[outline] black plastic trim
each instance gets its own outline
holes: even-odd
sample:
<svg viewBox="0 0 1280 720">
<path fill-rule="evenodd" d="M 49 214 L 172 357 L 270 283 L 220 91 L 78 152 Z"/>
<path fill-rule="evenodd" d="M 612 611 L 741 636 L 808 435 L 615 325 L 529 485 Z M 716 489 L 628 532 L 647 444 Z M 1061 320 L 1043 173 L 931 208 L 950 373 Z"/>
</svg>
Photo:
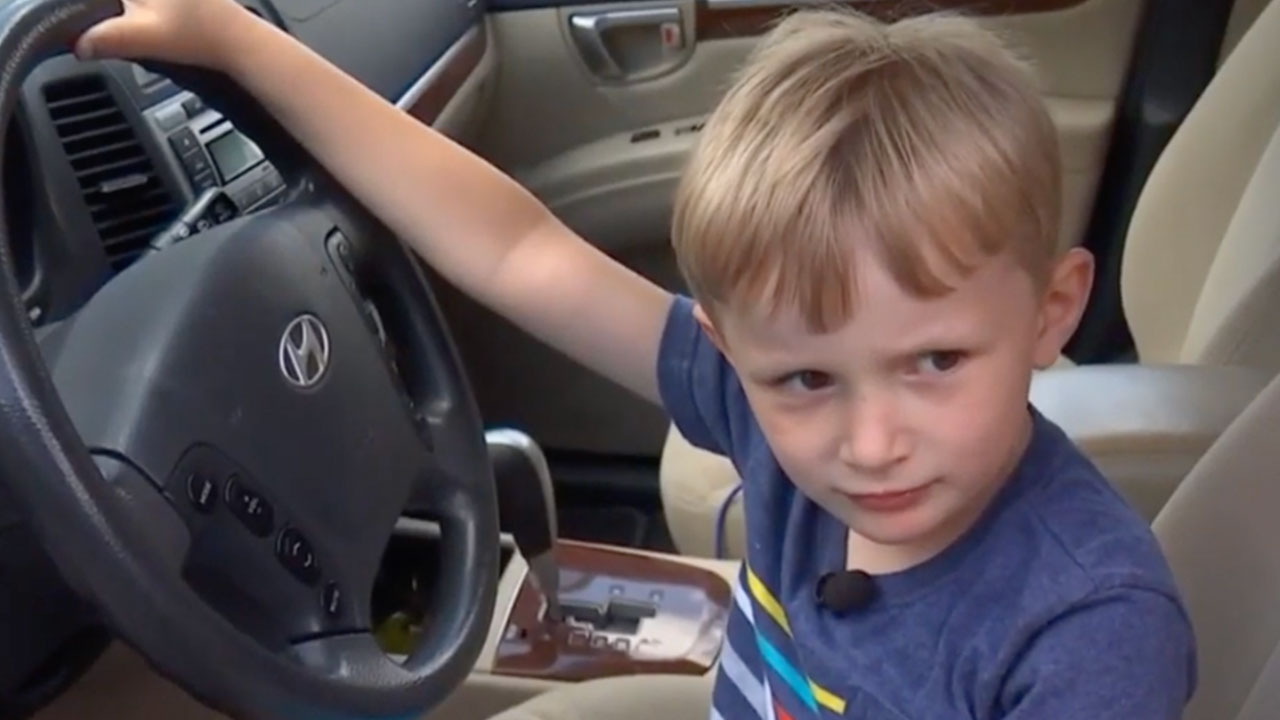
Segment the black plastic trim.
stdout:
<svg viewBox="0 0 1280 720">
<path fill-rule="evenodd" d="M 1134 343 L 1123 312 L 1119 283 L 1128 223 L 1150 172 L 1168 142 L 1217 71 L 1221 44 L 1234 3 L 1197 0 L 1163 0 L 1147 2 L 1127 82 L 1119 102 L 1111 145 L 1084 244 L 1096 257 L 1097 267 L 1093 293 L 1078 332 L 1067 347 L 1066 354 L 1078 363 L 1102 362 L 1133 359 Z"/>
</svg>

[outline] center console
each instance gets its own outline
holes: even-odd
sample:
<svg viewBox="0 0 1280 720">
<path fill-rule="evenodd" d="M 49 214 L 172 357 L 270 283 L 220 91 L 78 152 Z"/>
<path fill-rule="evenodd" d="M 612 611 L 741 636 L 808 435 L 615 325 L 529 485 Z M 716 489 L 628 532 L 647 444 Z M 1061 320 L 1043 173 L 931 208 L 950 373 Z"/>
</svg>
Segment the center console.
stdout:
<svg viewBox="0 0 1280 720">
<path fill-rule="evenodd" d="M 681 558 L 645 554 L 624 549 L 557 539 L 556 501 L 548 462 L 534 439 L 514 429 L 494 429 L 485 434 L 498 496 L 501 526 L 509 533 L 520 564 L 504 567 L 504 593 L 499 598 L 491 631 L 489 669 L 495 676 L 527 678 L 551 682 L 574 682 L 614 676 L 654 673 L 704 675 L 714 666 L 723 639 L 732 596 L 729 584 L 721 574 L 684 563 Z"/>
</svg>

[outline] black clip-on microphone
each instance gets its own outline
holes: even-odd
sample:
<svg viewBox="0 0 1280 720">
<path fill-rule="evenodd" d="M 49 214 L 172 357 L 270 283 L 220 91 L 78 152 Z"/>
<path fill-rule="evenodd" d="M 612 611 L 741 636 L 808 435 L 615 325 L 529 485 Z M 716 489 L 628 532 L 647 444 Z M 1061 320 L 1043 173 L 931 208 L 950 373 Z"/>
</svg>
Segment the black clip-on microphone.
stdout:
<svg viewBox="0 0 1280 720">
<path fill-rule="evenodd" d="M 821 607 L 837 614 L 842 614 L 866 609 L 877 597 L 878 591 L 873 577 L 862 570 L 844 570 L 823 574 L 815 584 L 815 599 Z"/>
</svg>

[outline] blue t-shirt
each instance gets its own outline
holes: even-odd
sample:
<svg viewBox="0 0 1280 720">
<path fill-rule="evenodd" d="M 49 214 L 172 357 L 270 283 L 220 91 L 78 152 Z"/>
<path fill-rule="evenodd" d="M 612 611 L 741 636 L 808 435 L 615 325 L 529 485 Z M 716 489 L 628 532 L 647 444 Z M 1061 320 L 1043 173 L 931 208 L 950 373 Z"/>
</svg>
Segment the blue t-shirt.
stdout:
<svg viewBox="0 0 1280 720">
<path fill-rule="evenodd" d="M 748 552 L 738 583 L 714 690 L 712 720 L 851 718 L 869 720 L 1176 720 L 1196 682 L 1194 638 L 1170 571 L 1149 528 L 1059 429 L 1032 408 L 1033 437 L 1017 468 L 975 526 L 945 551 L 912 569 L 876 577 L 877 598 L 867 607 L 838 617 L 817 604 L 813 588 L 822 574 L 844 569 L 847 527 L 797 490 L 781 470 L 749 408 L 739 379 L 693 318 L 691 300 L 679 296 L 671 308 L 658 358 L 662 399 L 680 432 L 694 445 L 730 457 L 743 480 Z"/>
</svg>

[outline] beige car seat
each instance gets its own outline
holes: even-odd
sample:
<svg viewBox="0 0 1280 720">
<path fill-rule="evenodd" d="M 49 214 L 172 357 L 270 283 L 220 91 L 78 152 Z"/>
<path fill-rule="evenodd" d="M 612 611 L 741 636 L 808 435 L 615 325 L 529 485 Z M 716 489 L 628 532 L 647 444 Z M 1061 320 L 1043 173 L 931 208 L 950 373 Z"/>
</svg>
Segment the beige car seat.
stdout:
<svg viewBox="0 0 1280 720">
<path fill-rule="evenodd" d="M 1280 123 L 1280 7 L 1272 2 L 1243 37 L 1164 150 L 1147 181 L 1131 221 L 1124 252 L 1121 283 L 1124 307 L 1137 347 L 1140 365 L 1071 367 L 1068 362 L 1037 375 L 1031 398 L 1049 418 L 1059 422 L 1103 471 L 1149 518 L 1154 516 L 1178 482 L 1213 439 L 1280 367 L 1280 334 L 1269 332 L 1280 309 L 1280 183 L 1276 152 L 1265 153 Z M 745 545 L 741 509 L 734 494 L 739 477 L 725 458 L 694 448 L 672 427 L 663 450 L 660 475 L 666 518 L 677 547 L 685 554 L 714 556 L 717 512 L 725 510 L 725 556 L 739 558 Z"/>
</svg>

